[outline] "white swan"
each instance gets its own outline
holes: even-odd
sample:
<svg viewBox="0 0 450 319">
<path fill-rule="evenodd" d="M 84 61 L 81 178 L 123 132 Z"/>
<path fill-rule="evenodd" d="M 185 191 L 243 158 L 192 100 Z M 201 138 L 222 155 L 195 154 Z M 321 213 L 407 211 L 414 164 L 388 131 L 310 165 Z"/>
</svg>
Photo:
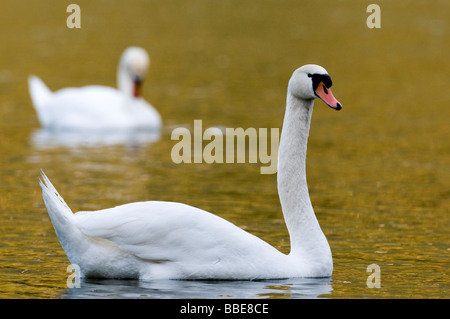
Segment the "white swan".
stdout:
<svg viewBox="0 0 450 319">
<path fill-rule="evenodd" d="M 278 188 L 281 204 L 291 241 L 291 251 L 287 256 L 264 241 L 221 218 L 203 210 L 180 203 L 154 201 L 133 203 L 98 211 L 73 213 L 42 171 L 41 183 L 44 201 L 58 237 L 71 263 L 79 266 L 83 276 L 114 278 L 138 278 L 143 280 L 162 279 L 242 279 L 246 280 L 294 277 L 329 277 L 332 273 L 333 266 L 330 248 L 315 216 L 309 197 L 305 173 L 306 149 L 314 98 L 318 96 L 334 109 L 339 110 L 342 106 L 333 96 L 330 89 L 331 80 L 324 68 L 316 65 L 305 65 L 294 72 L 288 86 L 287 104 L 279 150 Z"/>
<path fill-rule="evenodd" d="M 30 95 L 41 125 L 45 128 L 57 131 L 64 130 L 87 131 L 94 131 L 116 129 L 124 130 L 137 129 L 145 129 L 154 130 L 160 128 L 162 121 L 159 113 L 147 102 L 140 95 L 141 86 L 145 78 L 150 61 L 148 54 L 144 49 L 137 47 L 129 47 L 123 53 L 118 67 L 117 76 L 118 89 L 106 86 L 94 85 L 78 88 L 65 88 L 55 92 L 51 92 L 41 79 L 33 75 L 28 78 Z"/>
</svg>

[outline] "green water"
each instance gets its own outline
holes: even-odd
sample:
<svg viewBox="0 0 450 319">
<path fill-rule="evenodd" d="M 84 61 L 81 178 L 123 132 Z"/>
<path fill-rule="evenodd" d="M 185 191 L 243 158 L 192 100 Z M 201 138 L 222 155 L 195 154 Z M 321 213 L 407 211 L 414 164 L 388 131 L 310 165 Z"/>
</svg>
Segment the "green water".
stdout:
<svg viewBox="0 0 450 319">
<path fill-rule="evenodd" d="M 323 64 L 333 79 L 333 93 L 343 105 L 343 111 L 334 112 L 318 100 L 315 105 L 308 148 L 307 171 L 311 198 L 319 221 L 333 251 L 334 271 L 331 280 L 314 282 L 320 288 L 307 293 L 309 282 L 285 281 L 259 284 L 238 282 L 233 285 L 204 283 L 172 284 L 147 284 L 103 281 L 82 283 L 94 297 L 107 297 L 112 290 L 127 292 L 115 296 L 188 297 L 202 289 L 202 297 L 252 297 L 295 298 L 300 296 L 331 298 L 449 298 L 449 272 L 450 142 L 448 77 L 450 69 L 448 58 L 450 43 L 448 19 L 450 4 L 446 1 L 381 1 L 381 29 L 369 29 L 366 24 L 368 2 L 362 1 L 230 0 L 221 2 L 204 0 L 184 1 L 76 1 L 81 9 L 81 29 L 68 29 L 65 1 L 3 1 L 0 21 L 0 298 L 32 298 L 83 297 L 86 291 L 67 289 L 67 259 L 59 244 L 42 201 L 38 180 L 41 167 L 74 211 L 105 208 L 129 202 L 145 200 L 168 200 L 186 203 L 215 213 L 267 241 L 284 252 L 289 252 L 289 242 L 277 195 L 276 175 L 260 175 L 260 164 L 173 164 L 170 154 L 175 142 L 170 139 L 172 128 L 191 125 L 200 118 L 205 126 L 271 128 L 282 128 L 287 82 L 293 70 L 306 63 Z M 158 141 L 134 145 L 65 146 L 43 136 L 28 94 L 27 75 L 37 74 L 53 89 L 91 84 L 115 85 L 116 66 L 121 52 L 130 45 L 138 45 L 148 49 L 152 62 L 143 94 L 161 113 L 165 126 Z M 366 267 L 372 264 L 379 264 L 381 288 L 368 288 Z M 168 290 L 166 295 L 154 292 Z"/>
</svg>

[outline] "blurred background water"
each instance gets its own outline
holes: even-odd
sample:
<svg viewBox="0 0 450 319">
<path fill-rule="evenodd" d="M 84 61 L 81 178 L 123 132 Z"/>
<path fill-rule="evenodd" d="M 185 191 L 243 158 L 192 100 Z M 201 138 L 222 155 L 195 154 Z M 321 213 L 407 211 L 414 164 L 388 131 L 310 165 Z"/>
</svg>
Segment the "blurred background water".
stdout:
<svg viewBox="0 0 450 319">
<path fill-rule="evenodd" d="M 379 1 L 381 12 L 381 29 L 369 29 L 366 24 L 368 1 L 228 0 L 219 2 L 206 0 L 124 1 L 113 0 L 75 1 L 81 7 L 81 29 L 69 29 L 66 24 L 68 1 L 3 0 L 1 5 L 0 18 L 0 298 L 228 298 L 449 298 L 449 273 L 450 117 L 448 81 L 450 43 L 448 17 L 449 1 Z M 329 241 L 334 257 L 334 277 L 327 279 L 289 279 L 277 281 L 239 282 L 168 281 L 144 283 L 134 281 L 84 280 L 79 288 L 67 289 L 67 259 L 56 237 L 42 200 L 38 180 L 42 168 L 74 211 L 100 209 L 134 201 L 163 200 L 182 202 L 213 212 L 267 241 L 284 252 L 289 252 L 289 242 L 277 195 L 276 175 L 260 175 L 260 164 L 173 164 L 170 155 L 175 142 L 170 139 L 172 128 L 192 125 L 195 119 L 203 119 L 203 126 L 282 128 L 287 82 L 294 69 L 306 63 L 321 64 L 328 70 L 334 82 L 333 93 L 345 108 L 335 113 L 318 100 L 314 111 L 308 149 L 307 170 L 311 199 L 321 226 Z M 165 125 L 158 137 L 89 137 L 80 141 L 76 136 L 56 136 L 42 130 L 28 95 L 27 76 L 36 73 L 53 90 L 69 86 L 96 84 L 115 86 L 116 69 L 120 53 L 131 44 L 148 49 L 152 62 L 142 95 L 161 112 Z M 368 288 L 366 267 L 374 263 L 380 266 L 381 288 Z"/>
</svg>

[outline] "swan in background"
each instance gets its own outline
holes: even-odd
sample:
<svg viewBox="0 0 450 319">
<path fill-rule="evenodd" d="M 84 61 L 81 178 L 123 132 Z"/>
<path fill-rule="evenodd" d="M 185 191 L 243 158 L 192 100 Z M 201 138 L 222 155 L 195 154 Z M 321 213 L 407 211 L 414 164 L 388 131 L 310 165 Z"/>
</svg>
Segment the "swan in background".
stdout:
<svg viewBox="0 0 450 319">
<path fill-rule="evenodd" d="M 158 279 L 233 279 L 240 280 L 271 279 L 293 277 L 331 277 L 333 268 L 332 255 L 328 242 L 317 221 L 309 196 L 306 178 L 306 150 L 314 99 L 318 97 L 335 110 L 341 110 L 341 105 L 334 97 L 330 89 L 332 82 L 325 69 L 316 65 L 306 65 L 294 71 L 288 86 L 286 110 L 279 149 L 278 188 L 281 205 L 290 238 L 291 250 L 289 254 L 284 254 L 266 242 L 223 219 L 206 211 L 180 203 L 159 201 L 137 202 L 98 211 L 82 211 L 74 214 L 43 172 L 41 183 L 44 201 L 58 238 L 70 262 L 79 266 L 83 277 Z"/>
<path fill-rule="evenodd" d="M 91 131 L 114 130 L 134 130 L 138 129 L 159 130 L 162 124 L 160 114 L 147 102 L 141 96 L 141 88 L 150 63 L 150 58 L 144 49 L 137 47 L 129 47 L 123 53 L 117 70 L 117 81 L 118 89 L 106 86 L 94 85 L 78 88 L 65 88 L 55 92 L 51 91 L 39 77 L 31 75 L 28 80 L 31 98 L 39 119 L 41 126 L 52 131 Z"/>
</svg>

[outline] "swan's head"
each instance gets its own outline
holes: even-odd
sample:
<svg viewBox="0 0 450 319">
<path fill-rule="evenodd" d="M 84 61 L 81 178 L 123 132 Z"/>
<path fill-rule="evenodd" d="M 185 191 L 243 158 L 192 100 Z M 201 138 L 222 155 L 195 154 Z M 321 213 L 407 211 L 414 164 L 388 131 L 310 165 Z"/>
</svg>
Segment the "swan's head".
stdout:
<svg viewBox="0 0 450 319">
<path fill-rule="evenodd" d="M 129 47 L 124 51 L 120 60 L 118 71 L 118 86 L 125 94 L 130 95 L 134 97 L 141 97 L 141 92 L 142 84 L 145 79 L 150 63 L 150 59 L 148 54 L 144 49 L 137 47 Z"/>
<path fill-rule="evenodd" d="M 318 97 L 326 103 L 327 105 L 336 110 L 340 110 L 342 106 L 333 95 L 331 91 L 332 81 L 326 70 L 320 66 L 312 64 L 307 64 L 295 70 L 289 82 L 288 91 L 297 98 L 307 100 L 314 99 Z"/>
</svg>

